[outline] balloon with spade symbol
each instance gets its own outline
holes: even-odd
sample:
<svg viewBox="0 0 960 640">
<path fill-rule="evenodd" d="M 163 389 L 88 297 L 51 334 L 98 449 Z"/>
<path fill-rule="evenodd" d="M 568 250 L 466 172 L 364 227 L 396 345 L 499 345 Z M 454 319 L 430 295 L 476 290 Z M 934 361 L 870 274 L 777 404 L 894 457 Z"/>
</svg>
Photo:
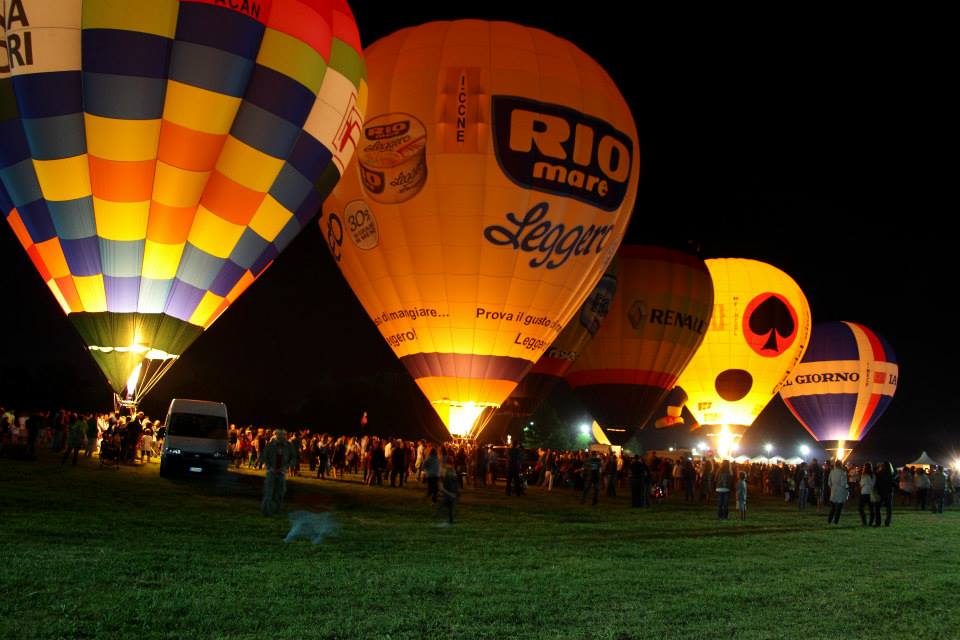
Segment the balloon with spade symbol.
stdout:
<svg viewBox="0 0 960 640">
<path fill-rule="evenodd" d="M 749 259 L 726 258 L 705 260 L 715 286 L 714 311 L 705 339 L 677 383 L 688 395 L 686 407 L 714 440 L 714 450 L 724 457 L 736 452 L 739 439 L 782 386 L 790 372 L 803 357 L 811 332 L 811 313 L 804 293 L 791 277 L 772 265 Z"/>
</svg>

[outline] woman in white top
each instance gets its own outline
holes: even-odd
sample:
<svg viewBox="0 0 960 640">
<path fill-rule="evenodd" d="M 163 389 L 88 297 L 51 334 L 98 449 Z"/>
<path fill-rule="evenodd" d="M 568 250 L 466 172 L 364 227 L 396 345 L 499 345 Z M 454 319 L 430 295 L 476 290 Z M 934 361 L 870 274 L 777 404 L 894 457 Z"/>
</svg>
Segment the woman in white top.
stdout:
<svg viewBox="0 0 960 640">
<path fill-rule="evenodd" d="M 843 505 L 847 498 L 848 485 L 847 478 L 847 472 L 841 460 L 837 460 L 828 477 L 828 482 L 830 493 L 831 510 L 828 516 L 828 524 L 832 523 L 839 524 L 839 518 L 841 514 Z"/>
</svg>

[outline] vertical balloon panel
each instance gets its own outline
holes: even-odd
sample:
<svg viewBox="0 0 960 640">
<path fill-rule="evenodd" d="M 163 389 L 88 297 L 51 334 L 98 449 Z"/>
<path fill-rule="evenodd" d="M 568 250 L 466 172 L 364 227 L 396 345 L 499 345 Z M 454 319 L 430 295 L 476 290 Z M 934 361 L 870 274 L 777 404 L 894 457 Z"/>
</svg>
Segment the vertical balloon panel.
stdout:
<svg viewBox="0 0 960 640">
<path fill-rule="evenodd" d="M 133 382 L 142 396 L 178 356 L 253 282 L 312 217 L 354 152 L 366 97 L 365 76 L 357 29 L 348 6 L 341 0 L 278 0 L 231 4 L 207 0 L 160 0 L 138 3 L 111 0 L 7 0 L 6 42 L 30 43 L 8 59 L 12 85 L 0 94 L 0 124 L 13 142 L 0 159 L 0 176 L 18 215 L 8 219 L 50 288 L 87 344 L 114 390 L 121 392 L 133 372 L 143 372 Z"/>
<path fill-rule="evenodd" d="M 370 317 L 454 433 L 467 434 L 484 407 L 499 406 L 573 315 L 601 276 L 624 230 L 633 205 L 639 168 L 635 129 L 629 109 L 607 74 L 574 45 L 544 32 L 511 24 L 469 20 L 428 24 L 401 31 L 374 44 L 366 52 L 371 87 L 370 106 L 356 162 L 325 205 L 322 223 L 333 255 Z M 449 410 L 465 415 L 456 427 Z"/>
</svg>

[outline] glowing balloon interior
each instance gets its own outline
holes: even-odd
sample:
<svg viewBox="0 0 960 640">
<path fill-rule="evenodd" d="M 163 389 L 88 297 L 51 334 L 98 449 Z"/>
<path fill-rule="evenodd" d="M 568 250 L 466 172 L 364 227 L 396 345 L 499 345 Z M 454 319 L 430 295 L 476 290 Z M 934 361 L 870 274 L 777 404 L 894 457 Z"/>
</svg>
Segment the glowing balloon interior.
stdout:
<svg viewBox="0 0 960 640">
<path fill-rule="evenodd" d="M 575 314 L 602 275 L 618 245 L 632 210 L 639 173 L 637 134 L 629 108 L 609 76 L 594 61 L 570 43 L 542 31 L 507 23 L 468 20 L 431 23 L 399 31 L 373 44 L 365 52 L 370 84 L 369 109 L 355 161 L 325 204 L 320 224 L 335 260 L 373 322 L 453 433 L 476 435 L 493 408 L 499 406 Z"/>
<path fill-rule="evenodd" d="M 688 396 L 687 407 L 701 425 L 710 426 L 718 445 L 724 444 L 728 454 L 733 446 L 778 391 L 803 355 L 809 341 L 811 326 L 810 309 L 802 290 L 790 276 L 773 266 L 753 259 L 708 259 L 706 263 L 713 281 L 715 294 L 713 315 L 704 340 L 677 383 Z"/>
<path fill-rule="evenodd" d="M 898 384 L 899 368 L 892 348 L 882 337 L 862 325 L 848 322 L 819 323 L 813 327 L 810 344 L 801 362 L 792 372 L 780 392 L 784 402 L 810 434 L 830 450 L 836 450 L 839 457 L 849 453 L 857 442 L 863 439 L 891 402 Z"/>
<path fill-rule="evenodd" d="M 356 23 L 345 0 L 275 0 L 268 2 L 61 0 L 4 0 L 0 59 L 0 203 L 7 220 L 48 287 L 83 338 L 113 389 L 119 394 L 140 366 L 132 396 L 140 397 L 184 350 L 260 275 L 313 217 L 352 154 L 359 134 L 366 95 L 365 73 Z"/>
</svg>

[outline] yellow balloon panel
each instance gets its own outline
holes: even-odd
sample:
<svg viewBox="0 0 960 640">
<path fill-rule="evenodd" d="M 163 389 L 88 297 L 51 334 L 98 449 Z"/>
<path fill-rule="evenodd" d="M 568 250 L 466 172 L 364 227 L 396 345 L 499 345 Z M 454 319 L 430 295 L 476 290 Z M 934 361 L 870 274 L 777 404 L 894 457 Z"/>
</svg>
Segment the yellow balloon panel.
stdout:
<svg viewBox="0 0 960 640">
<path fill-rule="evenodd" d="M 567 323 L 600 278 L 618 246 L 632 210 L 639 173 L 637 134 L 629 108 L 608 75 L 573 44 L 541 31 L 511 24 L 469 20 L 433 23 L 396 32 L 365 51 L 370 90 L 367 113 L 356 156 L 323 208 L 321 224 L 332 254 L 365 309 L 432 403 L 476 407 L 499 405 Z M 438 410 L 450 426 L 448 409 Z"/>
<path fill-rule="evenodd" d="M 688 395 L 687 407 L 701 424 L 750 426 L 784 383 L 789 373 L 802 357 L 809 342 L 811 323 L 810 309 L 803 291 L 790 276 L 775 267 L 759 261 L 732 258 L 706 260 L 715 290 L 714 312 L 705 339 L 677 383 Z"/>
</svg>

